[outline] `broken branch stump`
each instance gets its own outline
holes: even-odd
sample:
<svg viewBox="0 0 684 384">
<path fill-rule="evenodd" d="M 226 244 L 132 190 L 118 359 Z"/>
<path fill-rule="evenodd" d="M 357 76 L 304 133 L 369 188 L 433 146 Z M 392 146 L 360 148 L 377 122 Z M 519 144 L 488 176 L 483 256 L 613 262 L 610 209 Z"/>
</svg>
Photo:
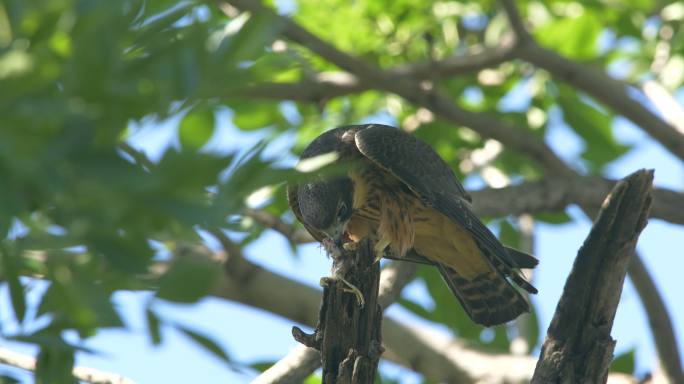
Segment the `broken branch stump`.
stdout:
<svg viewBox="0 0 684 384">
<path fill-rule="evenodd" d="M 606 198 L 588 237 L 579 251 L 550 325 L 531 383 L 606 383 L 615 343 L 610 335 L 626 272 L 639 235 L 646 224 L 651 205 L 653 170 L 640 170 L 620 181 Z"/>
<path fill-rule="evenodd" d="M 381 335 L 382 310 L 378 303 L 378 289 L 380 277 L 379 263 L 374 262 L 375 255 L 371 241 L 367 239 L 359 243 L 355 250 L 332 250 L 333 262 L 333 277 L 321 279 L 324 288 L 318 323 L 315 332 L 309 336 L 297 327 L 293 327 L 293 336 L 300 342 L 321 352 L 324 384 L 372 384 L 375 378 L 379 359 L 382 352 Z M 350 285 L 359 291 L 354 293 Z"/>
</svg>

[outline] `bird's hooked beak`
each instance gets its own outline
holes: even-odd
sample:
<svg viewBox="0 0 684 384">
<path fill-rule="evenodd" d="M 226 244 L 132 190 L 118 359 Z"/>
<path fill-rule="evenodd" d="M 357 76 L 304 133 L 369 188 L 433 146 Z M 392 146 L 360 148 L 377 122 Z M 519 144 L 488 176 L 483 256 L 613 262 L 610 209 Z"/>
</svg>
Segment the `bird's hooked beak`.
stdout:
<svg viewBox="0 0 684 384">
<path fill-rule="evenodd" d="M 350 241 L 348 234 L 346 233 L 347 221 L 341 222 L 335 224 L 325 231 L 325 233 L 331 245 L 338 249 L 342 249 L 344 244 Z"/>
</svg>

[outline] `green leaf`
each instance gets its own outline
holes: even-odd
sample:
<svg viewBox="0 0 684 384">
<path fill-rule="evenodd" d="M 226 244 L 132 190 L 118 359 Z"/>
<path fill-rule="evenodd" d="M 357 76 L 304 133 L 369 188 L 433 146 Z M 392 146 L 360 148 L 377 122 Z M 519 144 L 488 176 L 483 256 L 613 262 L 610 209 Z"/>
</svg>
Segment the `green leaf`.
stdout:
<svg viewBox="0 0 684 384">
<path fill-rule="evenodd" d="M 36 365 L 35 374 L 36 384 L 62 383 L 67 384 L 77 382 L 72 373 L 75 359 L 73 350 L 58 347 L 42 346 L 38 355 Z"/>
<path fill-rule="evenodd" d="M 267 361 L 258 361 L 250 363 L 248 366 L 253 369 L 260 372 L 264 372 L 265 371 L 271 367 L 277 362 L 275 361 L 269 360 Z"/>
<path fill-rule="evenodd" d="M 229 103 L 230 108 L 234 111 L 234 116 L 232 120 L 235 125 L 242 130 L 251 131 L 273 125 L 281 124 L 285 122 L 284 118 L 277 103 L 269 102 L 247 101 L 236 101 Z"/>
<path fill-rule="evenodd" d="M 224 40 L 219 49 L 219 53 L 224 53 L 233 62 L 238 63 L 247 60 L 252 60 L 259 54 L 265 52 L 264 47 L 272 42 L 272 41 L 283 26 L 277 16 L 268 12 L 258 12 L 250 15 L 249 18 L 240 29 L 238 33 Z M 246 16 L 249 14 L 242 14 Z"/>
<path fill-rule="evenodd" d="M 24 288 L 19 279 L 19 265 L 18 255 L 13 251 L 13 247 L 3 244 L 0 250 L 0 258 L 2 262 L 2 276 L 8 283 L 11 301 L 17 322 L 22 323 L 26 313 L 25 293 Z"/>
<path fill-rule="evenodd" d="M 527 341 L 530 351 L 533 351 L 536 347 L 540 340 L 541 332 L 537 308 L 531 304 L 530 313 L 521 315 L 529 317 L 525 323 L 527 326 Z"/>
<path fill-rule="evenodd" d="M 522 235 L 520 231 L 515 227 L 507 220 L 500 220 L 500 231 L 499 238 L 502 243 L 508 246 L 518 249 L 520 248 L 521 239 Z"/>
<path fill-rule="evenodd" d="M 214 341 L 205 336 L 198 333 L 185 327 L 175 324 L 176 329 L 188 337 L 196 343 L 221 360 L 227 364 L 232 365 L 233 363 L 228 355 L 221 346 L 220 346 Z"/>
<path fill-rule="evenodd" d="M 220 268 L 216 263 L 206 259 L 187 256 L 180 256 L 172 265 L 169 271 L 160 279 L 159 286 L 156 296 L 159 298 L 175 302 L 184 303 L 193 303 L 199 300 L 208 294 L 214 286 L 220 274 Z"/>
<path fill-rule="evenodd" d="M 635 349 L 633 348 L 628 351 L 614 357 L 610 367 L 610 371 L 624 373 L 630 375 L 634 374 L 635 366 Z"/>
<path fill-rule="evenodd" d="M 557 101 L 563 112 L 564 119 L 579 136 L 584 140 L 585 146 L 582 156 L 588 163 L 592 171 L 599 171 L 603 166 L 619 157 L 628 151 L 630 147 L 618 143 L 612 131 L 612 119 L 610 115 L 581 100 L 576 91 L 564 85 L 559 85 L 559 96 Z"/>
<path fill-rule="evenodd" d="M 7 374 L 0 374 L 0 384 L 20 384 L 21 382 L 18 378 L 11 376 L 10 376 Z"/>
<path fill-rule="evenodd" d="M 534 34 L 536 38 L 541 44 L 554 50 L 565 56 L 575 59 L 586 60 L 594 58 L 598 49 L 598 38 L 603 28 L 603 24 L 598 15 L 592 10 L 585 8 L 581 14 L 577 17 L 564 17 L 550 21 L 548 24 L 535 29 Z"/>
<path fill-rule="evenodd" d="M 187 113 L 180 122 L 179 129 L 179 140 L 182 147 L 193 150 L 197 150 L 204 146 L 212 136 L 215 128 L 215 117 L 213 109 L 205 106 L 197 106 Z"/>
<path fill-rule="evenodd" d="M 411 300 L 402 297 L 396 301 L 406 309 L 412 312 L 416 315 L 425 319 L 434 321 L 434 316 L 432 312 L 421 305 Z"/>
<path fill-rule="evenodd" d="M 318 375 L 316 374 L 312 374 L 306 378 L 303 384 L 321 384 L 322 382 L 322 378 Z"/>
<path fill-rule="evenodd" d="M 147 323 L 148 331 L 152 344 L 156 346 L 160 344 L 161 342 L 160 324 L 160 320 L 155 312 L 148 306 L 145 311 Z"/>
<path fill-rule="evenodd" d="M 564 210 L 560 212 L 542 212 L 534 214 L 534 218 L 539 221 L 551 224 L 564 224 L 573 220 Z"/>
</svg>

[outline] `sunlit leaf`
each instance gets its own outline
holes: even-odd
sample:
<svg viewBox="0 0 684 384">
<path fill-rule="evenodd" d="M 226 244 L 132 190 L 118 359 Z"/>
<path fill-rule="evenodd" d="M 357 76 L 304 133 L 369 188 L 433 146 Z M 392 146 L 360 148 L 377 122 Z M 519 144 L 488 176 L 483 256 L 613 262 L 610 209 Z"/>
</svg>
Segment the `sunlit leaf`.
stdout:
<svg viewBox="0 0 684 384">
<path fill-rule="evenodd" d="M 18 256 L 10 245 L 2 244 L 0 247 L 0 256 L 2 268 L 0 271 L 2 278 L 7 281 L 9 287 L 10 297 L 15 316 L 18 322 L 21 323 L 25 317 L 26 311 L 25 291 L 23 286 L 19 279 L 19 261 Z"/>
<path fill-rule="evenodd" d="M 182 147 L 194 150 L 200 149 L 212 136 L 215 126 L 214 109 L 203 106 L 198 106 L 189 111 L 180 122 L 179 129 L 179 140 Z"/>
<path fill-rule="evenodd" d="M 571 127 L 586 143 L 582 155 L 594 171 L 599 170 L 607 163 L 616 159 L 628 151 L 630 147 L 618 143 L 613 133 L 611 124 L 612 120 L 611 116 L 586 102 L 579 97 L 576 92 L 565 86 L 559 86 L 560 93 L 558 103 L 562 110 L 564 119 Z"/>
<path fill-rule="evenodd" d="M 169 271 L 160 279 L 157 297 L 167 300 L 182 303 L 192 303 L 197 301 L 207 295 L 215 285 L 220 273 L 220 269 L 215 262 L 203 258 L 187 257 L 182 256 L 174 261 Z"/>
<path fill-rule="evenodd" d="M 633 348 L 619 355 L 615 356 L 612 362 L 610 367 L 610 371 L 614 372 L 618 372 L 630 375 L 634 374 L 635 366 L 635 349 Z"/>
<path fill-rule="evenodd" d="M 568 57 L 576 59 L 588 59 L 594 57 L 597 51 L 598 45 L 598 38 L 603 26 L 599 16 L 592 10 L 588 9 L 584 9 L 578 17 L 564 17 L 549 23 L 534 30 L 535 37 L 544 45 L 555 50 Z"/>
</svg>

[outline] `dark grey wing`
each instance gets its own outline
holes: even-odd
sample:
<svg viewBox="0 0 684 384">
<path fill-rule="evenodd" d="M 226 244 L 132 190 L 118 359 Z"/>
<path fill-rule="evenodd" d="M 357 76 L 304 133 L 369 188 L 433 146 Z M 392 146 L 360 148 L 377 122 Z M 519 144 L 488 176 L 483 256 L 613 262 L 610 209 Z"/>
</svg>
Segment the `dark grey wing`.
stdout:
<svg viewBox="0 0 684 384">
<path fill-rule="evenodd" d="M 294 184 L 287 184 L 287 197 L 288 203 L 293 212 L 299 221 L 303 224 L 305 228 L 317 241 L 322 242 L 325 237 L 323 233 L 307 225 L 304 220 L 302 216 L 301 211 L 299 207 L 298 186 Z"/>
<path fill-rule="evenodd" d="M 423 198 L 430 200 L 433 196 L 438 194 L 458 197 L 470 203 L 471 198 L 454 174 L 452 170 L 428 144 L 394 127 L 377 124 L 370 124 L 355 133 L 356 144 L 361 153 L 375 162 L 382 167 L 389 170 L 393 173 Z"/>
<path fill-rule="evenodd" d="M 480 246 L 488 249 L 489 253 L 509 268 L 518 268 L 517 264 L 494 235 L 471 210 L 466 198 L 467 194 L 449 167 L 428 144 L 398 129 L 383 125 L 368 125 L 366 129 L 358 131 L 355 136 L 357 147 L 361 153 L 381 167 L 392 173 L 405 184 L 425 202 L 468 230 Z"/>
</svg>

